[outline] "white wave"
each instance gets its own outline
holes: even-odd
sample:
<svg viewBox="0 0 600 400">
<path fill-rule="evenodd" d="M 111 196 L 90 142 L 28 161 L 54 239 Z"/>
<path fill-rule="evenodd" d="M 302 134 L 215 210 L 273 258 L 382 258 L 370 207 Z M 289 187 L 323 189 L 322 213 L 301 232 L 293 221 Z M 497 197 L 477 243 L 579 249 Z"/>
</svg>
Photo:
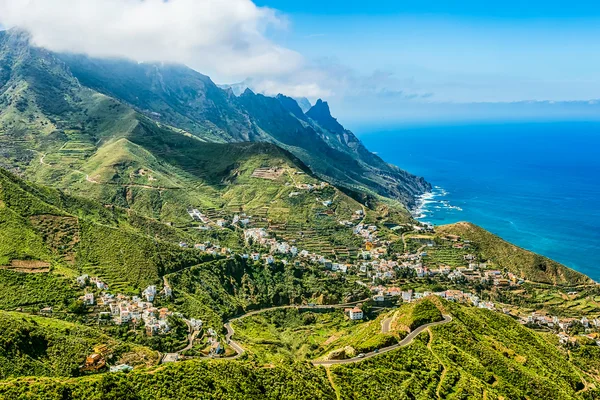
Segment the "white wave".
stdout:
<svg viewBox="0 0 600 400">
<path fill-rule="evenodd" d="M 464 210 L 460 207 L 452 205 L 448 200 L 443 200 L 438 198 L 447 196 L 449 192 L 439 186 L 434 186 L 433 190 L 417 197 L 416 201 L 416 205 L 411 211 L 411 213 L 415 219 L 423 219 L 436 213 L 435 212 L 443 209 L 457 211 L 462 211 Z"/>
</svg>

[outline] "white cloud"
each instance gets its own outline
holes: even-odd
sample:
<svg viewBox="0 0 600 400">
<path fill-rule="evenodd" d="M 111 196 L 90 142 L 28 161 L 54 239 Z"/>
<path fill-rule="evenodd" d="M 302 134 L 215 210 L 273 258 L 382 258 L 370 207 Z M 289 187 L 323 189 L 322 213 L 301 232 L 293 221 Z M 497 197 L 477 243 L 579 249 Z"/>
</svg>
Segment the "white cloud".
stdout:
<svg viewBox="0 0 600 400">
<path fill-rule="evenodd" d="M 345 97 L 394 96 L 398 98 L 409 96 L 403 84 L 389 74 L 377 72 L 369 76 L 363 76 L 333 60 L 327 59 L 309 63 L 299 53 L 279 45 L 269 37 L 288 28 L 287 18 L 273 9 L 257 6 L 249 0 L 0 0 L 0 26 L 22 28 L 30 33 L 34 44 L 58 52 L 84 53 L 94 57 L 122 57 L 145 62 L 160 61 L 185 64 L 209 76 L 218 82 L 237 82 L 249 77 L 251 90 L 269 95 L 281 93 L 295 97 L 306 97 L 314 101 L 319 97 L 327 98 L 334 103 Z"/>
<path fill-rule="evenodd" d="M 400 79 L 391 72 L 378 70 L 366 75 L 339 63 L 332 59 L 323 59 L 311 64 L 306 64 L 300 69 L 291 74 L 274 78 L 267 77 L 244 80 L 243 84 L 256 92 L 268 95 L 274 95 L 281 93 L 294 97 L 306 97 L 312 101 L 320 97 L 327 99 L 334 108 L 344 100 L 347 102 L 352 101 L 361 104 L 367 101 L 373 103 L 389 102 L 397 103 L 409 101 L 429 102 L 433 94 L 426 91 L 411 79 Z"/>
<path fill-rule="evenodd" d="M 60 52 L 84 53 L 97 57 L 125 57 L 139 61 L 163 61 L 183 63 L 199 71 L 213 75 L 217 79 L 242 79 L 248 76 L 275 76 L 288 73 L 301 67 L 304 58 L 298 53 L 277 45 L 266 36 L 269 29 L 286 29 L 287 20 L 272 9 L 257 6 L 250 0 L 12 0 L 0 0 L 0 24 L 9 27 L 17 26 L 30 32 L 36 45 Z"/>
</svg>

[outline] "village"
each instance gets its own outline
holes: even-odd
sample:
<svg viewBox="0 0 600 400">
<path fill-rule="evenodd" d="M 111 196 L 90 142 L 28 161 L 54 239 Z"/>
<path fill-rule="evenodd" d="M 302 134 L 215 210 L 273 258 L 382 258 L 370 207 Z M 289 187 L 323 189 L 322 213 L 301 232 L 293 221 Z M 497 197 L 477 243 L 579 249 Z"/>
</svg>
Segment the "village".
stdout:
<svg viewBox="0 0 600 400">
<path fill-rule="evenodd" d="M 533 313 L 529 315 L 515 307 L 483 300 L 473 291 L 454 290 L 416 292 L 412 289 L 403 290 L 392 284 L 402 278 L 420 279 L 456 283 L 469 287 L 482 285 L 499 290 L 517 288 L 526 281 L 522 278 L 489 263 L 478 260 L 477 255 L 468 251 L 474 247 L 471 242 L 455 235 L 445 235 L 442 239 L 447 247 L 465 252 L 462 256 L 462 266 L 437 265 L 432 267 L 427 264 L 428 249 L 434 248 L 437 244 L 430 238 L 434 230 L 432 224 L 422 223 L 397 226 L 391 229 L 403 231 L 402 238 L 406 235 L 419 245 L 413 252 L 409 251 L 409 247 L 405 241 L 405 253 L 394 253 L 390 252 L 390 242 L 379 238 L 377 225 L 363 223 L 364 210 L 355 210 L 351 220 L 343 220 L 338 223 L 348 228 L 364 242 L 364 248 L 359 251 L 355 261 L 340 262 L 317 252 L 299 248 L 295 243 L 275 239 L 271 236 L 268 228 L 243 228 L 244 241 L 249 245 L 258 245 L 263 251 L 239 254 L 243 258 L 267 264 L 293 262 L 297 264 L 306 263 L 316 264 L 333 273 L 353 275 L 371 283 L 365 284 L 361 279 L 356 282 L 368 287 L 373 295 L 372 299 L 374 303 L 396 304 L 400 302 L 411 302 L 432 295 L 480 308 L 502 312 L 533 328 L 543 328 L 555 333 L 563 345 L 577 344 L 576 334 L 581 333 L 587 338 L 596 340 L 596 331 L 600 331 L 600 319 L 588 320 L 585 316 L 564 318 Z M 231 254 L 231 249 L 222 249 L 207 243 L 193 246 L 210 254 Z M 230 224 L 242 227 L 249 227 L 252 217 L 242 214 L 243 220 L 236 214 Z M 346 309 L 346 313 L 350 319 L 359 320 L 363 318 L 363 312 L 357 307 Z M 218 226 L 227 226 L 227 221 L 219 221 Z M 579 326 L 583 329 L 572 329 Z M 332 205 L 328 201 L 325 206 Z"/>
<path fill-rule="evenodd" d="M 365 299 L 381 311 L 431 296 L 436 296 L 446 300 L 506 314 L 535 329 L 542 329 L 556 334 L 561 345 L 576 346 L 580 340 L 592 340 L 600 346 L 600 319 L 569 318 L 533 313 L 527 314 L 515 307 L 482 299 L 480 291 L 482 287 L 500 290 L 517 288 L 525 282 L 522 278 L 479 258 L 472 243 L 455 235 L 446 235 L 441 238 L 441 244 L 433 240 L 434 226 L 420 223 L 399 225 L 390 228 L 402 235 L 403 251 L 392 250 L 391 242 L 380 238 L 378 225 L 364 223 L 365 209 L 355 210 L 351 219 L 338 221 L 364 244 L 353 260 L 338 260 L 334 254 L 322 254 L 317 250 L 304 249 L 296 243 L 276 238 L 268 227 L 253 227 L 253 217 L 240 211 L 231 217 L 212 211 L 201 212 L 198 208 L 189 207 L 188 212 L 193 221 L 200 223 L 199 230 L 234 229 L 242 233 L 246 251 L 238 252 L 210 241 L 191 244 L 180 242 L 178 247 L 200 252 L 217 257 L 239 257 L 248 261 L 267 265 L 293 263 L 298 266 L 318 265 L 328 274 L 343 274 L 371 292 L 371 299 Z M 76 283 L 85 293 L 80 300 L 100 326 L 119 326 L 142 331 L 146 337 L 166 336 L 172 333 L 172 318 L 183 320 L 187 326 L 189 345 L 183 350 L 165 354 L 161 362 L 171 362 L 186 358 L 181 355 L 190 348 L 202 330 L 210 351 L 206 356 L 218 356 L 224 353 L 226 347 L 217 327 L 205 327 L 200 319 L 187 318 L 167 307 L 173 298 L 173 290 L 165 278 L 161 289 L 156 285 L 149 285 L 137 295 L 112 294 L 106 283 L 99 278 L 84 274 L 76 278 Z M 100 344 L 85 361 L 81 371 L 97 371 L 106 367 L 111 350 Z M 432 264 L 428 262 L 429 253 L 441 247 L 460 253 L 459 265 L 449 265 L 439 262 Z M 354 321 L 362 321 L 366 316 L 360 302 L 343 310 L 347 318 Z M 440 290 L 414 290 L 415 282 L 423 282 L 440 288 L 448 285 L 459 288 Z M 125 364 L 110 366 L 110 371 L 129 371 L 131 366 Z M 52 308 L 47 307 L 39 312 L 45 315 L 52 315 Z M 323 201 L 323 206 L 331 206 L 330 201 Z"/>
</svg>

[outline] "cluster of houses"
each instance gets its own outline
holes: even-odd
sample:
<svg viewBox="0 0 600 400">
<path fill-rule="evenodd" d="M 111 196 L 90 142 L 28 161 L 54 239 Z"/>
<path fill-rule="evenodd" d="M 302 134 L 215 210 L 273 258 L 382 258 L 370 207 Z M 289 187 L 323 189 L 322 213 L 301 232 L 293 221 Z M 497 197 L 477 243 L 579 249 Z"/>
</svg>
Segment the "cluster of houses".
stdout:
<svg viewBox="0 0 600 400">
<path fill-rule="evenodd" d="M 76 279 L 78 286 L 82 287 L 82 288 L 87 286 L 90 285 L 97 286 L 95 287 L 99 290 L 108 290 L 109 286 L 100 279 L 96 277 L 91 277 L 86 274 L 84 274 L 80 276 L 76 278 Z"/>
<path fill-rule="evenodd" d="M 520 322 L 524 324 L 533 324 L 554 329 L 559 329 L 566 332 L 575 324 L 580 324 L 585 329 L 600 329 L 600 318 L 595 318 L 590 321 L 587 317 L 577 318 L 560 318 L 556 316 L 541 315 L 534 312 L 529 315 L 520 317 Z"/>
<path fill-rule="evenodd" d="M 231 222 L 223 218 L 219 218 L 213 223 L 222 229 L 230 225 L 237 225 L 241 227 L 247 227 L 251 222 L 251 217 L 244 213 L 239 214 L 235 214 L 232 219 Z M 208 216 L 204 214 L 199 210 L 195 208 L 190 207 L 187 211 L 192 220 L 200 222 L 206 225 L 200 226 L 200 228 L 205 230 L 210 229 L 209 225 L 213 222 Z"/>
<path fill-rule="evenodd" d="M 403 254 L 398 256 L 398 261 L 384 259 L 382 247 L 372 248 L 371 242 L 366 242 L 366 250 L 361 253 L 363 259 L 370 259 L 359 263 L 359 272 L 365 274 L 374 281 L 389 281 L 397 278 L 397 270 L 402 269 L 409 269 L 417 278 L 444 276 L 453 281 L 466 281 L 472 283 L 478 283 L 491 284 L 498 287 L 513 287 L 524 283 L 523 279 L 511 273 L 498 270 L 490 270 L 488 264 L 475 262 L 475 256 L 470 254 L 465 255 L 465 261 L 468 265 L 456 267 L 441 265 L 433 269 L 423 264 L 423 257 L 427 257 L 427 252 Z"/>
<path fill-rule="evenodd" d="M 600 347 L 600 339 L 597 337 L 600 330 L 600 318 L 589 319 L 585 316 L 580 318 L 560 318 L 556 316 L 543 315 L 534 312 L 528 315 L 521 315 L 519 318 L 520 323 L 528 325 L 533 325 L 552 330 L 556 332 L 560 343 L 564 345 L 576 345 L 578 341 L 578 337 L 569 335 L 575 325 L 579 325 L 586 332 L 585 337 L 594 341 Z"/>
<path fill-rule="evenodd" d="M 373 294 L 372 300 L 376 302 L 383 302 L 390 299 L 399 298 L 404 302 L 409 303 L 430 296 L 437 296 L 447 300 L 466 304 L 470 304 L 476 307 L 483 308 L 491 310 L 495 310 L 495 304 L 491 302 L 483 301 L 476 295 L 472 293 L 467 293 L 460 290 L 449 290 L 438 292 L 425 291 L 423 292 L 416 292 L 411 289 L 409 290 L 403 290 L 397 287 L 387 287 L 380 285 L 375 286 L 371 286 L 370 289 Z"/>
<path fill-rule="evenodd" d="M 172 297 L 172 289 L 167 285 L 159 292 L 155 285 L 150 285 L 143 291 L 141 296 L 128 296 L 121 294 L 115 295 L 107 292 L 108 286 L 97 278 L 91 278 L 87 275 L 77 276 L 77 282 L 81 287 L 85 287 L 91 283 L 95 285 L 97 289 L 104 291 L 97 299 L 92 291 L 87 292 L 81 298 L 85 305 L 89 307 L 96 307 L 100 310 L 98 313 L 98 323 L 103 324 L 113 323 L 117 325 L 133 324 L 135 327 L 142 323 L 148 336 L 160 335 L 168 333 L 171 329 L 168 319 L 173 313 L 166 307 L 160 308 L 154 307 L 153 303 L 157 296 Z"/>
<path fill-rule="evenodd" d="M 152 301 L 147 301 L 137 296 L 130 297 L 122 295 L 114 296 L 105 292 L 101 297 L 98 305 L 110 311 L 99 312 L 99 320 L 112 320 L 116 325 L 131 324 L 137 325 L 143 322 L 147 336 L 151 336 L 168 333 L 171 329 L 168 319 L 173 314 L 167 307 L 159 308 L 154 307 Z M 153 298 L 146 288 L 145 293 L 146 298 Z"/>
<path fill-rule="evenodd" d="M 305 250 L 301 250 L 285 241 L 279 241 L 269 236 L 268 232 L 263 228 L 253 228 L 244 230 L 244 238 L 247 243 L 252 242 L 268 250 L 268 254 L 261 255 L 260 253 L 244 254 L 241 256 L 244 258 L 249 258 L 255 261 L 259 261 L 262 259 L 268 264 L 272 264 L 275 260 L 272 254 L 276 254 L 284 256 L 300 257 L 306 260 L 321 264 L 330 269 L 334 268 L 334 263 L 323 256 Z M 335 264 L 335 270 L 346 271 L 346 265 Z"/>
<path fill-rule="evenodd" d="M 197 243 L 192 246 L 195 249 L 206 253 L 212 255 L 219 255 L 226 256 L 232 254 L 232 250 L 229 248 L 222 247 L 216 244 L 211 243 L 210 241 L 207 241 L 203 243 Z M 186 242 L 180 242 L 179 245 L 182 248 L 190 248 L 190 245 Z"/>
<path fill-rule="evenodd" d="M 323 189 L 329 186 L 330 185 L 326 182 L 322 182 L 318 184 L 308 184 L 304 183 L 300 184 L 296 184 L 294 187 L 297 189 L 301 190 L 310 191 L 319 189 Z"/>
<path fill-rule="evenodd" d="M 355 211 L 352 215 L 352 220 L 342 220 L 338 223 L 344 226 L 354 228 L 355 225 L 357 220 L 361 220 L 365 217 L 364 210 L 360 209 Z"/>
</svg>

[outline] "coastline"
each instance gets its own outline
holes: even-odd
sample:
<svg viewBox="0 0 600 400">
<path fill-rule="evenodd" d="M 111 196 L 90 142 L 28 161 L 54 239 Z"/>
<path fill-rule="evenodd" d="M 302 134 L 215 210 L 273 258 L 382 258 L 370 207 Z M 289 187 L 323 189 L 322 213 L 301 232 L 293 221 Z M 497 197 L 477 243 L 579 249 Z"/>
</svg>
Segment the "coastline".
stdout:
<svg viewBox="0 0 600 400">
<path fill-rule="evenodd" d="M 410 210 L 412 216 L 417 220 L 427 222 L 432 222 L 430 221 L 424 221 L 429 217 L 431 217 L 435 214 L 436 210 L 453 210 L 461 212 L 464 210 L 460 207 L 452 205 L 448 200 L 438 200 L 447 196 L 449 192 L 439 186 L 433 186 L 432 190 L 424 193 L 416 198 L 416 206 Z"/>
</svg>

